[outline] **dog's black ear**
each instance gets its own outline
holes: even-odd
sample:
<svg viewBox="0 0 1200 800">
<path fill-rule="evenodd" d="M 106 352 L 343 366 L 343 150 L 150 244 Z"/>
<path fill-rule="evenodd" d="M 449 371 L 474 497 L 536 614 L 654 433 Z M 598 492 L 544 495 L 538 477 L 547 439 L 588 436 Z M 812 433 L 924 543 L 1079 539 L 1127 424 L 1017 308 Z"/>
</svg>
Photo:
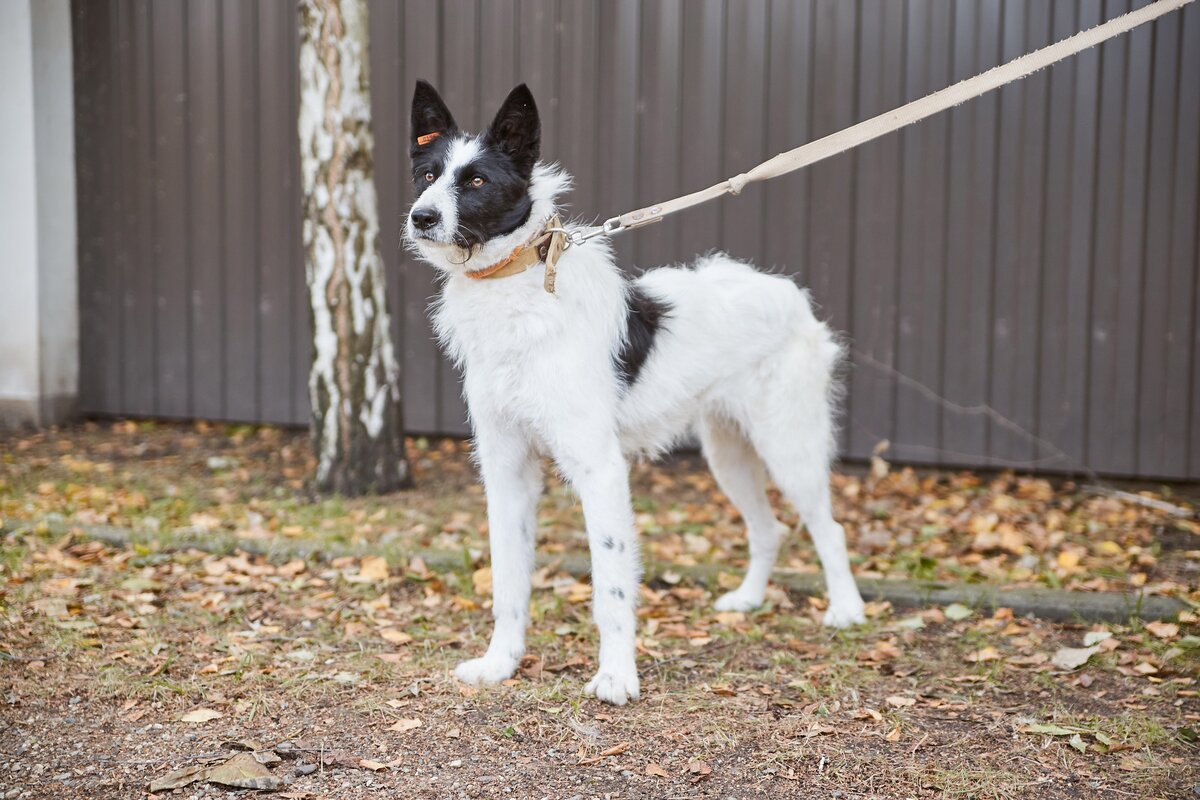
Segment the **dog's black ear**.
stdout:
<svg viewBox="0 0 1200 800">
<path fill-rule="evenodd" d="M 515 159 L 525 172 L 531 171 L 540 154 L 540 119 L 534 99 L 527 85 L 521 84 L 512 90 L 502 105 L 487 132 L 487 139 Z"/>
<path fill-rule="evenodd" d="M 434 87 L 424 80 L 417 80 L 412 103 L 410 138 L 410 148 L 413 153 L 430 144 L 440 136 L 444 136 L 457 132 L 457 126 L 448 108 Z"/>
</svg>

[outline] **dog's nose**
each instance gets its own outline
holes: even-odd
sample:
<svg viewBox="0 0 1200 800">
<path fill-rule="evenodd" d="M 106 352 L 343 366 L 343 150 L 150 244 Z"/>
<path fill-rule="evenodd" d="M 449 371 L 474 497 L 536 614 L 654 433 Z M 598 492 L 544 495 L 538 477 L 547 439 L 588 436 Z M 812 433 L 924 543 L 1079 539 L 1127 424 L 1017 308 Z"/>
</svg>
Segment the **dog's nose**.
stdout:
<svg viewBox="0 0 1200 800">
<path fill-rule="evenodd" d="M 435 226 L 440 220 L 440 213 L 434 209 L 428 208 L 422 209 L 414 209 L 411 213 L 411 218 L 415 227 L 420 230 L 427 230 Z"/>
</svg>

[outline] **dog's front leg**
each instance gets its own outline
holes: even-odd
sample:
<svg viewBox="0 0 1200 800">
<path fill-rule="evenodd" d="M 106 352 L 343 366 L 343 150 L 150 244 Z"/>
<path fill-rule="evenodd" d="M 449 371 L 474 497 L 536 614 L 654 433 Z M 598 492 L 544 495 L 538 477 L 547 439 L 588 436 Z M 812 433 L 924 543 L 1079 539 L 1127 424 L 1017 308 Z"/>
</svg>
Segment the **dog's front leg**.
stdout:
<svg viewBox="0 0 1200 800">
<path fill-rule="evenodd" d="M 556 457 L 560 467 L 581 496 L 591 555 L 593 591 L 593 615 L 600 634 L 599 669 L 586 687 L 586 692 L 606 702 L 621 705 L 641 695 L 635 660 L 636 610 L 641 569 L 630 496 L 628 467 L 614 435 L 610 440 L 584 444 Z"/>
<path fill-rule="evenodd" d="M 536 506 L 542 487 L 542 475 L 536 454 L 523 439 L 499 428 L 476 422 L 476 440 L 488 507 L 489 541 L 492 573 L 494 630 L 485 656 L 461 663 L 454 672 L 459 679 L 470 684 L 496 684 L 512 676 L 525 650 L 525 638 L 529 617 L 529 605 L 536 533 Z"/>
</svg>

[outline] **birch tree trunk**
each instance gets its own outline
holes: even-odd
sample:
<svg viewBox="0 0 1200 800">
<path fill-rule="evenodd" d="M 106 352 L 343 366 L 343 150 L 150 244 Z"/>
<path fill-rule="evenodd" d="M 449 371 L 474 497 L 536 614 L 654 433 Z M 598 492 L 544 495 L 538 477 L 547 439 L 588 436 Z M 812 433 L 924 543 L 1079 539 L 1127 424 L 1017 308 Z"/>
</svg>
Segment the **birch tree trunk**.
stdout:
<svg viewBox="0 0 1200 800">
<path fill-rule="evenodd" d="M 366 0 L 299 0 L 301 92 L 298 125 L 304 205 L 303 234 L 314 346 L 309 378 L 313 443 L 317 458 L 317 488 L 349 495 L 390 491 L 410 484 L 410 476 L 404 449 L 398 367 L 392 345 L 383 271 L 378 249 L 378 215 L 373 173 L 373 142 L 368 81 L 368 25 Z"/>
</svg>

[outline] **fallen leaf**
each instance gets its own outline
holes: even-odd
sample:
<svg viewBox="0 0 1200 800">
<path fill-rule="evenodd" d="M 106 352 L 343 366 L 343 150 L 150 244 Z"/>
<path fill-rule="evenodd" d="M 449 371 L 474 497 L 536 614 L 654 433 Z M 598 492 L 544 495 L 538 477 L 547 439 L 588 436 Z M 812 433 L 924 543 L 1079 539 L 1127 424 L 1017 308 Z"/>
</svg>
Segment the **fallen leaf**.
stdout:
<svg viewBox="0 0 1200 800">
<path fill-rule="evenodd" d="M 207 774 L 211 767 L 206 765 L 195 766 L 175 771 L 153 781 L 149 784 L 148 789 L 151 793 L 156 793 L 183 787 L 197 781 L 205 780 Z"/>
<path fill-rule="evenodd" d="M 1002 657 L 998 650 L 993 646 L 987 646 L 966 656 L 963 659 L 972 663 L 977 663 L 997 660 Z"/>
<path fill-rule="evenodd" d="M 1097 645 L 1083 648 L 1060 648 L 1051 659 L 1051 664 L 1059 669 L 1066 671 L 1071 671 L 1083 666 L 1100 649 Z"/>
<path fill-rule="evenodd" d="M 1038 666 L 1044 664 L 1049 661 L 1049 656 L 1045 653 L 1038 652 L 1027 655 L 1018 655 L 1007 658 L 1007 662 L 1011 665 L 1021 667 Z"/>
<path fill-rule="evenodd" d="M 1085 634 L 1083 641 L 1084 647 L 1090 647 L 1111 638 L 1113 634 L 1105 629 L 1098 631 L 1091 631 Z"/>
<path fill-rule="evenodd" d="M 223 743 L 223 746 L 241 750 L 252 751 L 266 750 L 266 744 L 259 739 L 251 738 L 245 738 L 241 739 L 229 740 Z"/>
<path fill-rule="evenodd" d="M 361 759 L 358 763 L 359 766 L 374 772 L 380 771 L 388 768 L 388 765 L 380 762 L 367 759 Z"/>
<path fill-rule="evenodd" d="M 518 665 L 518 671 L 521 676 L 530 680 L 539 680 L 545 667 L 541 657 L 530 654 L 522 657 Z"/>
<path fill-rule="evenodd" d="M 427 579 L 431 577 L 432 573 L 428 568 L 423 558 L 416 556 L 411 559 L 409 563 L 409 572 L 419 579 Z"/>
<path fill-rule="evenodd" d="M 385 581 L 389 573 L 386 559 L 376 556 L 366 556 L 361 559 L 359 572 L 348 579 L 353 582 L 362 583 Z"/>
<path fill-rule="evenodd" d="M 543 666 L 544 671 L 555 673 L 561 672 L 578 667 L 586 667 L 589 663 L 588 659 L 584 656 L 575 656 L 561 663 Z"/>
<path fill-rule="evenodd" d="M 1069 572 L 1077 569 L 1081 560 L 1081 555 L 1074 551 L 1067 551 L 1065 550 L 1058 553 L 1056 561 L 1060 569 L 1064 571 Z"/>
<path fill-rule="evenodd" d="M 812 738 L 823 735 L 828 735 L 836 733 L 836 729 L 831 726 L 814 723 L 802 734 L 806 738 Z"/>
<path fill-rule="evenodd" d="M 490 567 L 483 567 L 474 571 L 472 575 L 472 580 L 475 593 L 482 597 L 490 596 L 492 592 L 492 572 Z"/>
<path fill-rule="evenodd" d="M 282 780 L 275 776 L 250 753 L 240 753 L 222 764 L 211 769 L 205 778 L 210 782 L 238 788 L 265 790 L 274 790 L 282 787 Z"/>
<path fill-rule="evenodd" d="M 224 713 L 208 708 L 201 708 L 185 713 L 179 720 L 186 723 L 203 723 L 223 717 Z"/>
<path fill-rule="evenodd" d="M 890 640 L 882 640 L 875 643 L 871 649 L 866 651 L 861 652 L 857 655 L 857 659 L 861 661 L 873 663 L 881 663 L 893 660 L 900 657 L 901 651 L 894 641 Z"/>
<path fill-rule="evenodd" d="M 417 718 L 401 718 L 385 730 L 393 732 L 405 732 L 422 727 L 422 721 Z"/>
<path fill-rule="evenodd" d="M 914 706 L 917 701 L 913 698 L 900 695 L 893 695 L 888 697 L 884 700 L 887 704 L 896 708 L 902 708 Z"/>
<path fill-rule="evenodd" d="M 372 611 L 383 611 L 391 607 L 391 598 L 389 594 L 385 592 L 374 600 L 364 601 L 362 605 L 365 610 Z"/>
<path fill-rule="evenodd" d="M 1179 635 L 1180 630 L 1178 624 L 1159 621 L 1155 621 L 1144 624 L 1146 630 L 1156 637 L 1164 640 L 1174 638 Z"/>
<path fill-rule="evenodd" d="M 1037 734 L 1055 736 L 1069 736 L 1080 733 L 1079 729 L 1071 727 L 1067 727 L 1051 723 L 1034 723 L 1023 727 L 1019 729 L 1021 733 Z"/>
<path fill-rule="evenodd" d="M 999 549 L 1004 550 L 1014 555 L 1022 555 L 1026 548 L 1026 540 L 1024 535 L 1012 525 L 1008 523 L 1001 523 L 996 530 L 999 535 L 999 541 L 998 545 Z"/>
<path fill-rule="evenodd" d="M 867 617 L 872 619 L 880 617 L 891 612 L 892 607 L 891 601 L 870 601 L 865 604 L 864 612 Z"/>
<path fill-rule="evenodd" d="M 877 443 L 873 449 L 868 477 L 868 487 L 873 489 L 875 485 L 888 476 L 890 469 L 890 464 L 881 456 L 887 451 L 890 446 L 890 442 L 885 439 Z"/>
<path fill-rule="evenodd" d="M 965 605 L 958 603 L 952 603 L 943 610 L 944 615 L 949 619 L 953 621 L 960 621 L 969 617 L 973 614 L 973 611 Z"/>
<path fill-rule="evenodd" d="M 684 771 L 689 774 L 702 777 L 711 774 L 712 770 L 711 766 L 705 762 L 700 760 L 691 760 L 688 764 Z"/>
<path fill-rule="evenodd" d="M 412 636 L 402 631 L 394 629 L 384 629 L 379 632 L 380 637 L 391 644 L 398 645 L 404 645 L 414 641 Z"/>
<path fill-rule="evenodd" d="M 977 535 L 991 532 L 995 528 L 999 521 L 999 517 L 993 513 L 982 515 L 973 516 L 968 525 L 968 530 L 972 533 Z"/>
<path fill-rule="evenodd" d="M 1068 744 L 1082 754 L 1086 752 L 1087 746 L 1078 732 L 1069 739 Z"/>
<path fill-rule="evenodd" d="M 714 618 L 720 625 L 731 627 L 744 623 L 747 615 L 743 612 L 733 611 L 727 611 L 714 614 Z"/>
<path fill-rule="evenodd" d="M 277 568 L 277 572 L 280 576 L 287 577 L 294 577 L 305 571 L 307 567 L 306 562 L 302 559 L 294 559 Z M 287 525 L 282 531 L 287 535 Z"/>
<path fill-rule="evenodd" d="M 621 754 L 627 751 L 632 743 L 628 741 L 624 741 L 599 753 L 598 756 L 602 758 Z"/>
<path fill-rule="evenodd" d="M 664 778 L 669 777 L 669 773 L 659 764 L 656 762 L 648 762 L 645 768 L 645 774 L 648 776 L 655 776 Z"/>
</svg>

